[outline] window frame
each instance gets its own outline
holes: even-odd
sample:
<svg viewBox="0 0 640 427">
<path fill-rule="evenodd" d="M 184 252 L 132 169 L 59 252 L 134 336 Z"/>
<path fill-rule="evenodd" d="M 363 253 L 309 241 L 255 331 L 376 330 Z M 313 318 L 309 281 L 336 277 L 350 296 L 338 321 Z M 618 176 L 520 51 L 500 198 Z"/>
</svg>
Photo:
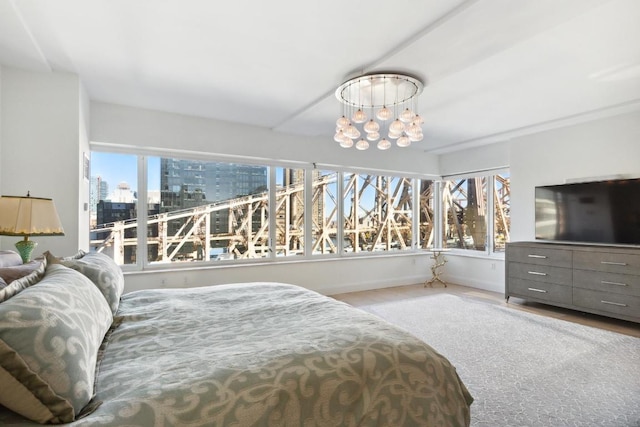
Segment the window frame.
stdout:
<svg viewBox="0 0 640 427">
<path fill-rule="evenodd" d="M 443 243 L 442 241 L 444 221 L 443 214 L 444 205 L 443 198 L 443 183 L 447 181 L 464 179 L 479 178 L 486 178 L 486 195 L 487 199 L 486 203 L 487 207 L 486 219 L 487 223 L 486 228 L 486 238 L 487 244 L 485 250 L 475 250 L 456 248 L 447 248 L 448 253 L 457 255 L 480 258 L 493 258 L 504 259 L 504 251 L 496 251 L 495 248 L 495 180 L 497 175 L 506 174 L 510 175 L 510 169 L 507 167 L 500 167 L 471 173 L 450 175 L 444 176 L 438 183 L 440 187 L 437 192 L 438 197 L 437 208 L 437 212 L 440 216 L 436 224 L 442 227 L 437 231 L 436 238 L 440 239 L 438 248 L 443 248 Z"/>
<path fill-rule="evenodd" d="M 505 167 L 461 175 L 437 176 L 430 174 L 402 174 L 401 172 L 359 168 L 349 168 L 303 162 L 275 162 L 257 158 L 238 156 L 225 156 L 176 150 L 154 150 L 120 146 L 114 144 L 90 143 L 90 153 L 97 152 L 136 155 L 138 164 L 137 188 L 138 196 L 137 251 L 136 264 L 125 264 L 121 266 L 123 271 L 157 271 L 184 268 L 227 267 L 247 264 L 282 263 L 331 259 L 345 259 L 367 257 L 416 255 L 442 248 L 443 212 L 442 190 L 444 181 L 463 178 L 486 177 L 493 185 L 487 185 L 487 222 L 487 238 L 489 243 L 485 251 L 471 251 L 452 247 L 448 253 L 458 256 L 504 258 L 504 252 L 496 252 L 494 231 L 495 213 L 493 192 L 495 176 L 503 172 L 509 173 L 509 168 Z M 194 262 L 150 263 L 146 256 L 138 256 L 147 253 L 148 189 L 148 158 L 159 156 L 202 161 L 238 163 L 266 166 L 267 170 L 267 185 L 269 189 L 269 253 L 266 257 L 215 261 L 210 260 Z M 344 179 L 346 174 L 368 174 L 410 180 L 412 196 L 412 241 L 410 247 L 405 250 L 344 252 L 344 225 L 343 216 Z M 304 171 L 304 231 L 305 241 L 303 254 L 298 256 L 277 257 L 274 248 L 276 240 L 276 217 L 275 213 L 276 199 L 276 168 L 290 168 Z M 313 197 L 312 184 L 313 174 L 316 169 L 335 172 L 337 176 L 337 246 L 337 253 L 312 254 L 312 221 Z M 432 248 L 421 248 L 420 235 L 420 184 L 423 179 L 433 181 L 433 207 L 434 211 L 433 226 L 434 239 Z"/>
</svg>

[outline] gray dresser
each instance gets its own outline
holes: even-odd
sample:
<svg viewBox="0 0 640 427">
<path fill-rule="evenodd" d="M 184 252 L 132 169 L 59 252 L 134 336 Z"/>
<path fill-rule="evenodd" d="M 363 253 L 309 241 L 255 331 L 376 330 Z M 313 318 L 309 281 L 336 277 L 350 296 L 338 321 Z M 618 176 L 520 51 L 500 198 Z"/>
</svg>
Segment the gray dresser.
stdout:
<svg viewBox="0 0 640 427">
<path fill-rule="evenodd" d="M 506 255 L 505 296 L 508 301 L 510 296 L 636 322 L 640 322 L 640 248 L 572 245 L 531 242 L 514 242 L 507 244 Z"/>
</svg>

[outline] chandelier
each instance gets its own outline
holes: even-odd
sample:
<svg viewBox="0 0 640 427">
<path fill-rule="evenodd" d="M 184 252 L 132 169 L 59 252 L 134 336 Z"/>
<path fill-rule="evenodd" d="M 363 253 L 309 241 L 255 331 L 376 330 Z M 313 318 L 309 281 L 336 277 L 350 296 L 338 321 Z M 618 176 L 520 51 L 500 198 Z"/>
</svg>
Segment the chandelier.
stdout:
<svg viewBox="0 0 640 427">
<path fill-rule="evenodd" d="M 418 95 L 423 91 L 423 83 L 419 80 L 408 75 L 392 73 L 378 73 L 365 75 L 350 79 L 341 85 L 335 92 L 337 99 L 343 104 L 342 115 L 336 122 L 336 133 L 333 139 L 344 148 L 354 147 L 359 150 L 367 150 L 371 143 L 376 143 L 377 149 L 386 150 L 392 146 L 391 140 L 395 140 L 397 147 L 407 147 L 413 142 L 421 141 L 423 138 L 422 125 L 425 121 L 416 113 Z"/>
</svg>

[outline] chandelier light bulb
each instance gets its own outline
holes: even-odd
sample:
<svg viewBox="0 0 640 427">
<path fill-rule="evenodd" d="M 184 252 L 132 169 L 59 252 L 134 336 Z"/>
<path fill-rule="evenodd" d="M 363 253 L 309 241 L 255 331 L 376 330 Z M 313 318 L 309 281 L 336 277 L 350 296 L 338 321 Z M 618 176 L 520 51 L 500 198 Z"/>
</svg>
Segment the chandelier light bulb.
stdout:
<svg viewBox="0 0 640 427">
<path fill-rule="evenodd" d="M 353 146 L 354 145 L 353 140 L 346 136 L 343 136 L 343 138 L 339 143 L 340 146 L 344 148 L 349 148 Z"/>
<path fill-rule="evenodd" d="M 334 136 L 334 141 L 341 143 L 342 140 L 345 136 L 342 129 L 339 129 Z"/>
<path fill-rule="evenodd" d="M 424 137 L 422 132 L 412 135 L 409 135 L 409 137 L 410 141 L 414 142 L 418 142 L 422 140 L 423 140 Z"/>
<path fill-rule="evenodd" d="M 366 138 L 370 141 L 373 141 L 371 142 L 378 140 L 380 137 L 380 133 L 376 131 L 377 132 L 370 132 L 368 133 Z"/>
<path fill-rule="evenodd" d="M 413 120 L 413 122 L 420 126 L 424 124 L 425 123 L 423 118 L 417 114 L 416 114 Z"/>
<path fill-rule="evenodd" d="M 384 106 L 377 112 L 376 117 L 380 120 L 385 121 L 389 120 L 392 116 L 393 114 L 391 110 L 385 106 Z"/>
<path fill-rule="evenodd" d="M 404 131 L 405 127 L 404 123 L 403 123 L 398 119 L 397 119 L 393 121 L 389 127 L 389 133 L 392 134 L 390 133 L 398 134 L 398 136 Z"/>
<path fill-rule="evenodd" d="M 350 124 L 351 125 L 348 125 L 344 131 L 344 134 L 348 137 L 352 139 L 356 139 L 360 137 L 360 133 L 356 127 Z"/>
<path fill-rule="evenodd" d="M 384 138 L 378 142 L 377 147 L 378 149 L 382 150 L 386 150 L 390 148 L 391 147 L 391 143 L 386 139 Z"/>
<path fill-rule="evenodd" d="M 351 120 L 355 123 L 363 123 L 367 120 L 367 116 L 365 112 L 361 109 L 358 109 L 353 115 Z"/>
<path fill-rule="evenodd" d="M 408 136 L 416 135 L 422 132 L 422 131 L 421 127 L 414 122 L 405 130 Z"/>
<path fill-rule="evenodd" d="M 339 118 L 336 122 L 337 127 L 345 129 L 350 123 L 349 120 L 343 115 L 343 116 Z"/>
<path fill-rule="evenodd" d="M 369 144 L 365 139 L 361 139 L 355 144 L 355 148 L 359 150 L 365 150 L 369 148 Z"/>
<path fill-rule="evenodd" d="M 364 125 L 363 129 L 368 133 L 376 133 L 380 130 L 380 125 L 372 119 L 371 119 Z"/>
<path fill-rule="evenodd" d="M 406 108 L 401 114 L 399 118 L 402 122 L 407 123 L 411 122 L 414 118 L 414 113 L 408 108 Z"/>
<path fill-rule="evenodd" d="M 397 139 L 396 143 L 398 147 L 402 147 L 402 148 L 410 146 L 411 142 L 411 141 L 408 136 L 404 135 Z"/>
<path fill-rule="evenodd" d="M 402 133 L 400 132 L 394 132 L 390 131 L 388 134 L 388 137 L 391 139 L 396 139 L 400 137 Z"/>
</svg>

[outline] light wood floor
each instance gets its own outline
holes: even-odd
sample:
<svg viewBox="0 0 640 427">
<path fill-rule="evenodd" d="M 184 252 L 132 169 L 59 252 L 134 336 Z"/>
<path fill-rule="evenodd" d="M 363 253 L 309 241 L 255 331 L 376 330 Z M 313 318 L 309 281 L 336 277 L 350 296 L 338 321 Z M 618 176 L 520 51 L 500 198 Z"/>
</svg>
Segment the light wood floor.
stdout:
<svg viewBox="0 0 640 427">
<path fill-rule="evenodd" d="M 473 298 L 484 301 L 490 304 L 496 304 L 509 307 L 513 309 L 525 311 L 616 332 L 640 338 L 640 324 L 561 308 L 527 301 L 517 298 L 510 298 L 509 303 L 506 303 L 503 294 L 481 290 L 460 285 L 448 284 L 446 288 L 442 286 L 426 287 L 420 284 L 374 290 L 331 295 L 336 299 L 340 300 L 357 307 L 387 301 L 394 301 L 413 298 L 436 293 L 446 293 Z"/>
</svg>

